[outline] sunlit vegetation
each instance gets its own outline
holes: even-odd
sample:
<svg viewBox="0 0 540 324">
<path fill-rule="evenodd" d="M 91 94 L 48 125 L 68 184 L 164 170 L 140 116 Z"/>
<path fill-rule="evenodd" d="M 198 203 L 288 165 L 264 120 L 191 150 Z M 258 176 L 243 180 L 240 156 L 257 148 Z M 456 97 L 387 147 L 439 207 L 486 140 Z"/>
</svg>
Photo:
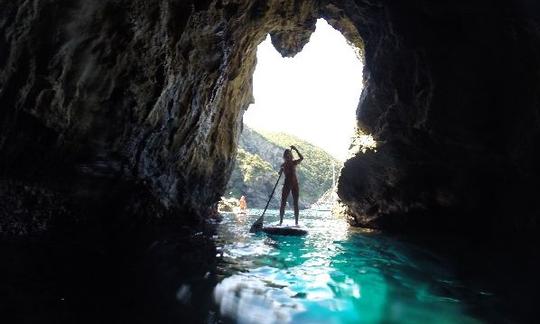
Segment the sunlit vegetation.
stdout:
<svg viewBox="0 0 540 324">
<path fill-rule="evenodd" d="M 372 150 L 376 152 L 377 144 L 375 140 L 372 135 L 366 133 L 362 130 L 360 128 L 356 128 L 355 132 L 352 138 L 352 142 L 349 151 L 349 157 L 353 156 L 359 153 L 365 153 L 369 150 Z"/>
<path fill-rule="evenodd" d="M 287 148 L 293 145 L 297 146 L 306 159 L 298 167 L 299 180 L 305 180 L 307 186 L 311 186 L 315 187 L 320 186 L 322 190 L 315 190 L 314 194 L 317 194 L 317 199 L 332 186 L 332 164 L 338 169 L 341 167 L 341 162 L 331 156 L 331 155 L 320 148 L 296 137 L 282 133 L 260 132 L 272 142 L 283 148 Z"/>
<path fill-rule="evenodd" d="M 243 133 L 243 148 L 242 143 L 238 150 L 237 161 L 228 185 L 227 196 L 238 197 L 242 195 L 247 195 L 251 207 L 263 207 L 273 186 L 277 179 L 280 166 L 282 162 L 282 151 L 294 144 L 304 156 L 304 160 L 298 167 L 297 172 L 301 190 L 300 204 L 306 207 L 312 204 L 332 186 L 332 164 L 339 170 L 341 163 L 323 150 L 296 137 L 281 133 L 256 132 L 249 129 Z M 265 149 L 255 152 L 249 152 L 250 147 L 263 145 Z M 276 198 L 271 205 L 275 207 L 278 203 Z"/>
<path fill-rule="evenodd" d="M 273 169 L 270 163 L 262 160 L 260 156 L 247 152 L 242 149 L 239 149 L 238 154 L 238 159 L 240 162 L 239 167 L 243 174 L 243 179 L 245 183 L 253 184 L 256 180 L 261 180 L 261 174 L 273 172 Z"/>
</svg>

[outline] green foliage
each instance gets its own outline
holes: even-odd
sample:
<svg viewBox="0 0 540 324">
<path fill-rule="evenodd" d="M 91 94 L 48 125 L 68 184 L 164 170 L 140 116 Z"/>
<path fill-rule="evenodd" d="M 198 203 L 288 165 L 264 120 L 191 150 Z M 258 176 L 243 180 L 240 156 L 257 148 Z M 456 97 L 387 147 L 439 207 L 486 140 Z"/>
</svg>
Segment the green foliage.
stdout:
<svg viewBox="0 0 540 324">
<path fill-rule="evenodd" d="M 240 148 L 238 151 L 237 156 L 238 166 L 242 172 L 243 178 L 243 182 L 247 185 L 254 185 L 258 182 L 262 180 L 269 174 L 273 172 L 274 170 L 271 164 L 265 161 L 258 155 L 252 154 Z"/>
<path fill-rule="evenodd" d="M 291 145 L 295 145 L 304 157 L 304 161 L 298 166 L 297 171 L 300 187 L 300 204 L 306 207 L 317 201 L 332 185 L 332 165 L 335 164 L 336 172 L 341 168 L 341 163 L 323 150 L 301 139 L 282 133 L 256 132 L 245 125 L 238 151 L 236 164 L 230 179 L 227 192 L 229 196 L 238 197 L 242 195 L 247 196 L 250 207 L 264 207 L 270 193 L 277 178 L 278 171 L 281 164 L 283 150 Z M 278 204 L 279 194 L 271 203 L 271 208 L 276 208 Z"/>
<path fill-rule="evenodd" d="M 284 149 L 288 148 L 292 145 L 295 145 L 305 158 L 297 169 L 299 181 L 306 199 L 310 204 L 315 202 L 321 196 L 332 186 L 332 165 L 335 165 L 336 173 L 341 167 L 341 162 L 322 149 L 312 144 L 294 136 L 283 133 L 259 132 L 271 142 Z"/>
</svg>

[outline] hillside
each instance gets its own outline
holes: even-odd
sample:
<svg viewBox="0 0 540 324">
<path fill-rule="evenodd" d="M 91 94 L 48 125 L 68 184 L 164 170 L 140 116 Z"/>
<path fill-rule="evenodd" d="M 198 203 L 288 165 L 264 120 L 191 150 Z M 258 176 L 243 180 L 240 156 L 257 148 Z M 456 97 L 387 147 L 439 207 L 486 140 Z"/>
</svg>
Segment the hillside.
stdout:
<svg viewBox="0 0 540 324">
<path fill-rule="evenodd" d="M 297 169 L 300 186 L 300 204 L 302 209 L 308 207 L 330 188 L 332 184 L 332 162 L 339 170 L 340 162 L 323 150 L 305 141 L 293 136 L 282 133 L 258 132 L 245 125 L 240 139 L 237 159 L 226 193 L 226 197 L 238 197 L 244 194 L 248 201 L 249 207 L 255 207 L 263 208 L 278 176 L 278 171 L 282 161 L 283 150 L 294 144 L 304 156 L 304 160 Z M 269 207 L 278 209 L 282 183 L 282 179 Z"/>
</svg>

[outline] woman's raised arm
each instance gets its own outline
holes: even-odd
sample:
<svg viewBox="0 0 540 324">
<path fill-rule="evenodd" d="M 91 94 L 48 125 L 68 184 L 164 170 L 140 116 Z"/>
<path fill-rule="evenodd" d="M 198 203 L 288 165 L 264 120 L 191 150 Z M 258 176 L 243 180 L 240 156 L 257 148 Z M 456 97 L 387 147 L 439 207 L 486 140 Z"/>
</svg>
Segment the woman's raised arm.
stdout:
<svg viewBox="0 0 540 324">
<path fill-rule="evenodd" d="M 304 158 L 303 156 L 294 145 L 291 145 L 291 149 L 295 151 L 298 155 L 299 157 L 300 158 L 294 161 L 297 164 L 301 162 Z"/>
</svg>

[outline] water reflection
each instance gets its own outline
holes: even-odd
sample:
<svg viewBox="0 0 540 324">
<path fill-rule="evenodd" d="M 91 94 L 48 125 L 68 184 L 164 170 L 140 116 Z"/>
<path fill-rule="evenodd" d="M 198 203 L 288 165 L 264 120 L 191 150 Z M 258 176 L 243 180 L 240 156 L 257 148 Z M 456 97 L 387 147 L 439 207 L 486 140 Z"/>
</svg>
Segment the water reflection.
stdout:
<svg viewBox="0 0 540 324">
<path fill-rule="evenodd" d="M 301 237 L 272 236 L 264 234 L 248 234 L 249 226 L 259 215 L 256 211 L 241 221 L 233 214 L 224 215 L 224 220 L 219 232 L 217 243 L 221 250 L 221 261 L 219 267 L 220 283 L 215 287 L 214 297 L 222 316 L 230 318 L 240 323 L 268 323 L 283 322 L 306 323 L 375 323 L 380 322 L 421 323 L 473 323 L 480 322 L 467 314 L 467 306 L 460 296 L 474 294 L 455 280 L 443 260 L 427 253 L 395 241 L 376 233 L 363 233 L 349 228 L 344 221 L 324 212 L 303 211 L 303 224 L 311 230 L 307 236 Z M 276 222 L 278 217 L 276 211 L 270 211 L 267 221 Z"/>
</svg>

